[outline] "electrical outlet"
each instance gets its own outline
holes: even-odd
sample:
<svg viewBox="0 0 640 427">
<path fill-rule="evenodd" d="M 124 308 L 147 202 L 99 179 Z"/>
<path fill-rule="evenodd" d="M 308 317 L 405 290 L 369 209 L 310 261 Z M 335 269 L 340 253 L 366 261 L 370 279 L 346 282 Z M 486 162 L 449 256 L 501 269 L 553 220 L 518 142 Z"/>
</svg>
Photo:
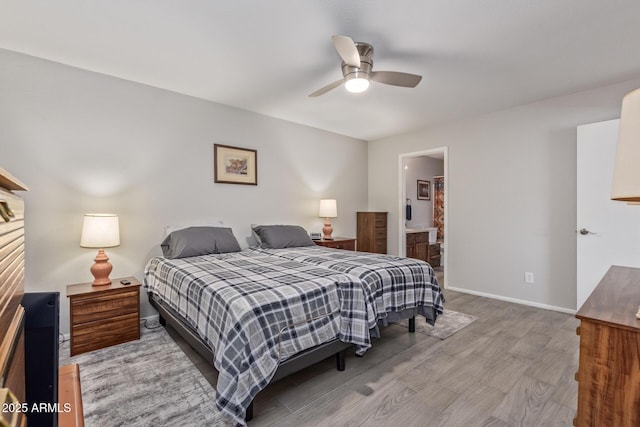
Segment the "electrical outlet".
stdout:
<svg viewBox="0 0 640 427">
<path fill-rule="evenodd" d="M 533 284 L 534 282 L 534 273 L 532 272 L 525 272 L 525 283 L 529 284 Z"/>
</svg>

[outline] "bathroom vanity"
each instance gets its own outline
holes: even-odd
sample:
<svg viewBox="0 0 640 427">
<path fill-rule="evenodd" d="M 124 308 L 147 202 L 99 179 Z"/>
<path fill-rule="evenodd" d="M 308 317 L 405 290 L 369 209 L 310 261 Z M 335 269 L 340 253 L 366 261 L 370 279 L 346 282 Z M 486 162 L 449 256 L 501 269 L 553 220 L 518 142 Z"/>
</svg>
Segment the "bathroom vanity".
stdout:
<svg viewBox="0 0 640 427">
<path fill-rule="evenodd" d="M 429 239 L 430 230 L 436 230 L 433 228 L 423 228 L 406 228 L 406 257 L 423 260 L 429 263 L 433 268 L 441 266 L 440 244 L 433 239 Z"/>
</svg>

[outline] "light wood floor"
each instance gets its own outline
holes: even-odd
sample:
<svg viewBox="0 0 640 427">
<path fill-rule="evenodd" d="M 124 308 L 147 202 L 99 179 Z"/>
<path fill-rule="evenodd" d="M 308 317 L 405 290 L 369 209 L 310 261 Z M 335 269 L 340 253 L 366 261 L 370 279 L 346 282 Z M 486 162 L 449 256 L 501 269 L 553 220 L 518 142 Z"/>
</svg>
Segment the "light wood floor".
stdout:
<svg viewBox="0 0 640 427">
<path fill-rule="evenodd" d="M 383 335 L 361 359 L 349 354 L 344 372 L 335 371 L 335 359 L 331 358 L 269 386 L 255 400 L 254 419 L 249 426 L 440 426 L 571 426 L 576 411 L 577 387 L 574 377 L 578 364 L 578 338 L 574 332 L 579 322 L 571 315 L 449 291 L 445 291 L 447 309 L 479 316 L 477 321 L 443 341 L 419 333 L 411 334 L 399 326 L 390 326 L 382 331 Z M 177 336 L 176 341 L 214 386 L 217 374 L 215 370 Z"/>
</svg>

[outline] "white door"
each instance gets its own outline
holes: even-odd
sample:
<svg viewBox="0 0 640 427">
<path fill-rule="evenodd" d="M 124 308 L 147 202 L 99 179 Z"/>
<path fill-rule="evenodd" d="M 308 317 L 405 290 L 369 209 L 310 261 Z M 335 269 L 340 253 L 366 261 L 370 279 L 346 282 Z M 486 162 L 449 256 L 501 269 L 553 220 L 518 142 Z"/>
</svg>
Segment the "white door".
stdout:
<svg viewBox="0 0 640 427">
<path fill-rule="evenodd" d="M 640 267 L 640 206 L 610 200 L 616 144 L 618 135 L 619 119 L 579 126 L 577 130 L 577 305 L 579 309 L 611 265 L 618 265 Z"/>
</svg>

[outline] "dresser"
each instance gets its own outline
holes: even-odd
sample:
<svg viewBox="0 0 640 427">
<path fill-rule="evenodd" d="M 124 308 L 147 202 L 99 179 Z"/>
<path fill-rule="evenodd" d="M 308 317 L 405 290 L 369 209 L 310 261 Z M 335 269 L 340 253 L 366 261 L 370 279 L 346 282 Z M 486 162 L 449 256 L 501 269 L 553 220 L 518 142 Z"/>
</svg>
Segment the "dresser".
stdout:
<svg viewBox="0 0 640 427">
<path fill-rule="evenodd" d="M 14 191 L 27 190 L 26 186 L 6 171 L 0 167 L 0 389 L 9 389 L 2 393 L 3 403 L 15 403 L 11 407 L 16 408 L 19 403 L 25 402 L 26 393 L 25 382 L 25 337 L 24 333 L 25 319 L 25 311 L 21 303 L 24 292 L 24 202 Z M 25 425 L 27 420 L 19 413 L 14 416 L 18 419 L 16 425 Z M 8 419 L 10 414 L 6 413 L 0 413 L 0 421 Z"/>
<path fill-rule="evenodd" d="M 134 277 L 112 279 L 112 283 L 107 286 L 92 286 L 91 282 L 67 286 L 67 296 L 70 301 L 70 325 L 71 329 L 70 352 L 71 356 L 138 339 L 140 338 L 140 312 L 139 308 L 140 288 L 140 282 Z"/>
<path fill-rule="evenodd" d="M 357 212 L 357 231 L 356 240 L 357 238 L 358 251 L 385 254 L 387 253 L 387 212 Z"/>
<path fill-rule="evenodd" d="M 612 266 L 575 316 L 581 321 L 576 333 L 580 336 L 580 346 L 579 367 L 576 377 L 578 384 L 578 406 L 574 425 L 579 427 L 586 426 L 601 426 L 634 427 L 640 426 L 640 320 L 635 316 L 640 304 L 640 269 L 627 267 Z"/>
</svg>

